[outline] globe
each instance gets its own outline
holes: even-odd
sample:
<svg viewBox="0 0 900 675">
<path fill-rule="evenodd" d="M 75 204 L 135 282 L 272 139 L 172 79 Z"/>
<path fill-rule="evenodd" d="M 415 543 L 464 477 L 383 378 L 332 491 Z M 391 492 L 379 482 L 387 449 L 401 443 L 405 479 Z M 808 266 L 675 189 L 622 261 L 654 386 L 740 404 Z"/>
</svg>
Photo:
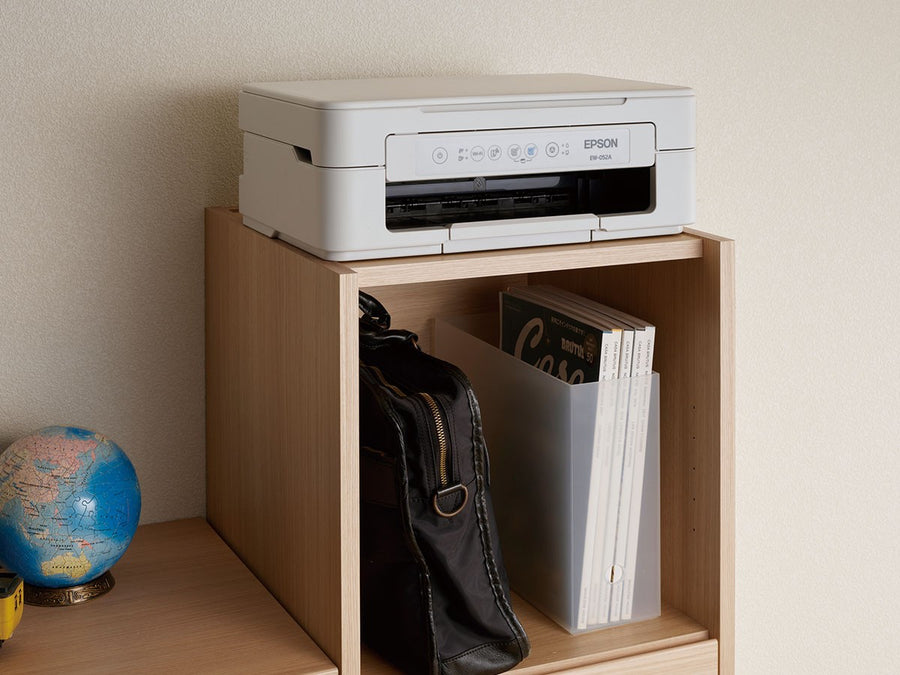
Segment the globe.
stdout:
<svg viewBox="0 0 900 675">
<path fill-rule="evenodd" d="M 106 573 L 126 550 L 136 530 L 141 508 L 140 488 L 133 465 L 120 447 L 103 435 L 82 428 L 53 426 L 41 429 L 16 441 L 0 455 L 0 565 L 19 574 L 30 585 L 49 588 L 64 588 L 88 583 Z"/>
</svg>

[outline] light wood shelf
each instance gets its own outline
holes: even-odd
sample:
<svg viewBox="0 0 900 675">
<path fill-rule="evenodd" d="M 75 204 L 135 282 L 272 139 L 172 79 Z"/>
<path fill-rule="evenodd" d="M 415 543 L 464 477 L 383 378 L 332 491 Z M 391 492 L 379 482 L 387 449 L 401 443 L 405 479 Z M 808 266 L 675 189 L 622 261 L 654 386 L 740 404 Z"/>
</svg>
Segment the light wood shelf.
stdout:
<svg viewBox="0 0 900 675">
<path fill-rule="evenodd" d="M 522 673 L 599 672 L 733 673 L 734 520 L 733 447 L 733 241 L 694 231 L 672 236 L 526 249 L 344 263 L 326 262 L 244 227 L 237 211 L 216 207 L 207 211 L 206 246 L 207 302 L 207 433 L 208 517 L 216 529 L 343 673 L 391 672 L 360 647 L 359 604 L 359 526 L 357 290 L 364 289 L 379 298 L 392 314 L 394 325 L 418 332 L 422 349 L 430 350 L 434 317 L 496 310 L 497 291 L 512 283 L 552 283 L 646 318 L 658 327 L 655 364 L 662 377 L 660 463 L 662 616 L 658 619 L 572 637 L 519 599 L 516 606 L 533 646 L 532 655 L 517 668 Z"/>
<path fill-rule="evenodd" d="M 514 594 L 513 606 L 531 642 L 531 655 L 513 672 L 531 675 L 572 670 L 590 665 L 613 661 L 642 654 L 661 651 L 697 643 L 714 644 L 715 640 L 709 640 L 708 630 L 672 607 L 665 606 L 660 618 L 573 636 Z M 398 671 L 369 650 L 363 650 L 362 671 L 368 675 L 397 675 Z M 704 652 L 703 660 L 693 663 L 691 673 L 702 672 L 703 665 L 709 658 Z"/>
<path fill-rule="evenodd" d="M 109 593 L 81 605 L 51 608 L 26 606 L 19 626 L 0 651 L 0 672 L 12 674 L 81 673 L 194 673 L 239 674 L 296 673 L 320 675 L 338 673 L 334 665 L 201 518 L 139 527 L 130 548 L 112 570 L 117 584 Z"/>
<path fill-rule="evenodd" d="M 344 264 L 357 273 L 358 282 L 361 287 L 415 283 L 549 271 L 561 269 L 579 269 L 584 268 L 702 257 L 702 238 L 689 234 L 679 234 L 666 237 L 642 238 L 569 245 L 547 246 L 538 248 L 472 252 L 452 255 L 408 257 L 349 262 Z"/>
</svg>

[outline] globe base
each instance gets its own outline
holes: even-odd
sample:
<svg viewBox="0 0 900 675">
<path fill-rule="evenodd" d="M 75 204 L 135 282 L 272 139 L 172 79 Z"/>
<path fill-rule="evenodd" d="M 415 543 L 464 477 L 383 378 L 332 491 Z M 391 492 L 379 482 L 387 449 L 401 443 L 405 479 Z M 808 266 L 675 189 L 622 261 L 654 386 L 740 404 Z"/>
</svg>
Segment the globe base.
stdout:
<svg viewBox="0 0 900 675">
<path fill-rule="evenodd" d="M 55 606 L 68 606 L 83 603 L 103 595 L 111 590 L 115 586 L 115 581 L 111 573 L 108 571 L 99 577 L 84 584 L 69 587 L 55 588 L 35 586 L 25 583 L 25 603 L 30 605 L 50 607 Z"/>
</svg>

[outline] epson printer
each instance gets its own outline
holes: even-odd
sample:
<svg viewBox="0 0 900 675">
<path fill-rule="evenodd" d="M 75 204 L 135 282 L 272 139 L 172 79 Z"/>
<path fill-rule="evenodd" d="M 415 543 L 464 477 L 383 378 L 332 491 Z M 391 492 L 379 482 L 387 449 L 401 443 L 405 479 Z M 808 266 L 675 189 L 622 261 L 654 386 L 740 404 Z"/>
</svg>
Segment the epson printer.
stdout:
<svg viewBox="0 0 900 675">
<path fill-rule="evenodd" d="M 247 84 L 240 95 L 240 126 L 244 133 L 244 167 L 240 182 L 240 208 L 246 225 L 330 260 L 351 260 L 531 246 L 678 233 L 695 219 L 695 98 L 690 88 L 575 74 L 311 81 Z"/>
</svg>

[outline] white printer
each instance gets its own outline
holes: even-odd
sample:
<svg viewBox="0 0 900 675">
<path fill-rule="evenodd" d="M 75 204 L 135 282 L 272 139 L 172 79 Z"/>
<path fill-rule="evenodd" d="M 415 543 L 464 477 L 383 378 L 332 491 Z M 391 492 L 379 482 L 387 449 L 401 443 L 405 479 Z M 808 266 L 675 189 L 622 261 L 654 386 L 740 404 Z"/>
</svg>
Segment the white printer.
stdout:
<svg viewBox="0 0 900 675">
<path fill-rule="evenodd" d="M 246 225 L 330 260 L 353 260 L 543 245 L 678 233 L 695 218 L 695 97 L 690 88 L 575 74 L 310 81 L 247 84 L 240 95 L 240 126 L 244 133 L 244 167 L 240 182 L 240 208 Z"/>
</svg>

